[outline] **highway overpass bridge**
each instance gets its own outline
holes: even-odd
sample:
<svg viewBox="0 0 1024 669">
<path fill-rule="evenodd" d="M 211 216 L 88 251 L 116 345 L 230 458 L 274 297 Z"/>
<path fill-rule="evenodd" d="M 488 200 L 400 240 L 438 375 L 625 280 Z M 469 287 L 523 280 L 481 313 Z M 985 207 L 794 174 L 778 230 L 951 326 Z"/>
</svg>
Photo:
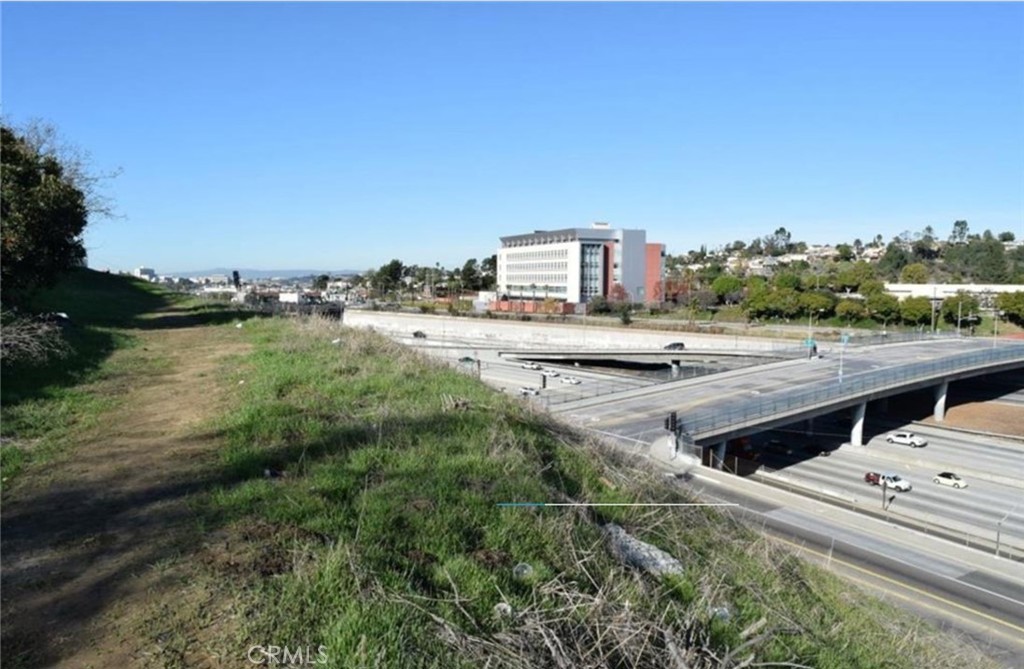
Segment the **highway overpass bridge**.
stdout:
<svg viewBox="0 0 1024 669">
<path fill-rule="evenodd" d="M 852 409 L 851 444 L 861 445 L 868 403 L 925 388 L 934 388 L 934 413 L 937 420 L 943 420 L 950 381 L 1024 368 L 1024 342 L 975 338 L 962 338 L 854 348 L 835 347 L 826 357 L 778 362 L 684 381 L 678 381 L 564 404 L 552 409 L 587 427 L 648 441 L 664 433 L 664 420 L 673 410 L 678 416 L 678 432 L 684 443 L 713 447 L 723 453 L 726 441 L 844 409 Z"/>
</svg>

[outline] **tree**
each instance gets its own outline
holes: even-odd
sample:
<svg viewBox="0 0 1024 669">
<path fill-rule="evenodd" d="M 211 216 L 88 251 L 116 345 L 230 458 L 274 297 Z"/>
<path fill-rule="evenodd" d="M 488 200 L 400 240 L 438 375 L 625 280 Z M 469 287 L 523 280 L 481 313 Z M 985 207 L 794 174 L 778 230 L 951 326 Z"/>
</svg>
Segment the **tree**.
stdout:
<svg viewBox="0 0 1024 669">
<path fill-rule="evenodd" d="M 929 275 L 927 267 L 921 263 L 912 263 L 903 268 L 900 275 L 900 280 L 902 283 L 919 284 L 923 284 L 927 283 L 929 279 Z"/>
<path fill-rule="evenodd" d="M 866 296 L 865 305 L 868 313 L 874 320 L 882 322 L 884 327 L 890 321 L 900 317 L 900 304 L 896 297 L 884 292 L 879 291 Z"/>
<path fill-rule="evenodd" d="M 481 286 L 481 275 L 478 262 L 474 257 L 465 262 L 460 272 L 461 285 L 466 289 L 471 290 L 480 290 Z"/>
<path fill-rule="evenodd" d="M 1024 326 L 1024 290 L 1011 293 L 1001 293 L 996 298 L 996 306 L 1000 311 L 1004 312 L 1006 318 L 1017 325 Z"/>
<path fill-rule="evenodd" d="M 910 325 L 917 325 L 931 322 L 932 306 L 930 300 L 926 297 L 909 297 L 900 302 L 900 317 L 903 322 Z"/>
<path fill-rule="evenodd" d="M 875 279 L 876 277 L 874 268 L 870 264 L 865 261 L 859 261 L 851 266 L 842 270 L 837 274 L 836 281 L 836 287 L 840 290 L 844 290 L 857 291 L 864 282 Z"/>
<path fill-rule="evenodd" d="M 712 282 L 711 288 L 718 298 L 718 299 L 726 304 L 731 304 L 739 300 L 742 294 L 743 282 L 738 278 L 734 276 L 726 274 L 722 274 Z"/>
<path fill-rule="evenodd" d="M 801 286 L 801 281 L 798 275 L 788 272 L 777 274 L 773 281 L 774 285 L 778 288 L 784 288 L 792 290 L 798 290 Z"/>
<path fill-rule="evenodd" d="M 836 251 L 839 261 L 852 261 L 854 258 L 854 249 L 848 244 L 843 243 L 836 246 Z"/>
<path fill-rule="evenodd" d="M 628 298 L 628 294 L 624 287 L 619 283 L 614 283 L 610 289 L 608 299 L 612 302 L 625 302 Z"/>
<path fill-rule="evenodd" d="M 863 318 L 865 314 L 865 307 L 860 301 L 849 299 L 844 299 L 839 302 L 835 309 L 836 315 L 847 320 L 848 323 L 855 319 Z"/>
<path fill-rule="evenodd" d="M 589 313 L 600 314 L 606 314 L 612 311 L 611 307 L 607 299 L 603 296 L 598 295 L 590 298 L 587 302 L 587 308 Z"/>
<path fill-rule="evenodd" d="M 241 286 L 240 273 L 235 269 L 232 273 L 232 284 L 236 290 L 239 290 Z"/>
<path fill-rule="evenodd" d="M 862 282 L 857 291 L 866 298 L 876 294 L 885 293 L 885 284 L 882 282 L 877 280 L 871 279 Z"/>
<path fill-rule="evenodd" d="M 403 272 L 403 265 L 401 261 L 397 259 L 393 260 L 380 267 L 375 276 L 374 285 L 380 292 L 381 298 L 386 297 L 387 293 L 398 289 L 401 283 Z"/>
<path fill-rule="evenodd" d="M 836 302 L 834 295 L 826 291 L 813 291 L 801 294 L 800 299 L 802 310 L 805 314 L 814 314 L 820 317 L 824 317 L 833 312 Z"/>
<path fill-rule="evenodd" d="M 898 276 L 903 267 L 909 264 L 911 259 L 909 254 L 902 247 L 898 242 L 890 242 L 878 264 L 878 271 L 884 275 L 893 277 Z"/>
<path fill-rule="evenodd" d="M 765 253 L 761 238 L 755 238 L 746 249 L 746 253 L 747 257 L 759 257 Z"/>
<path fill-rule="evenodd" d="M 1005 231 L 998 234 L 998 241 L 1003 242 L 1010 242 L 1015 241 L 1015 234 L 1010 231 Z"/>
<path fill-rule="evenodd" d="M 962 244 L 966 242 L 969 232 L 969 226 L 966 220 L 958 220 L 954 222 L 952 232 L 949 239 L 951 244 Z"/>
<path fill-rule="evenodd" d="M 321 274 L 316 277 L 313 282 L 312 286 L 314 290 L 326 290 L 328 283 L 330 279 L 329 275 L 325 274 Z"/>
<path fill-rule="evenodd" d="M 956 295 L 950 296 L 944 299 L 940 308 L 940 312 L 943 319 L 948 323 L 957 324 L 959 319 L 966 318 L 971 315 L 980 313 L 980 305 L 977 299 L 965 291 L 959 291 Z"/>
<path fill-rule="evenodd" d="M 58 155 L 41 151 L 28 140 L 5 125 L 0 130 L 0 156 L 2 163 L 0 174 L 0 213 L 3 261 L 0 265 L 0 288 L 3 302 L 9 304 L 18 302 L 36 288 L 52 285 L 60 274 L 81 263 L 85 257 L 82 235 L 87 225 L 89 212 L 85 192 L 75 184 Z"/>
</svg>

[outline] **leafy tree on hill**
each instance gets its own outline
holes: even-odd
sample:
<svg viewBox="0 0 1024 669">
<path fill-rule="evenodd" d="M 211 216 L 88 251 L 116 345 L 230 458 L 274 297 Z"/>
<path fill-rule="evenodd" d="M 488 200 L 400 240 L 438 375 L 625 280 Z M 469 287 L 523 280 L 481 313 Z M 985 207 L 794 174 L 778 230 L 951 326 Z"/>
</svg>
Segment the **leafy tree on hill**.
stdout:
<svg viewBox="0 0 1024 669">
<path fill-rule="evenodd" d="M 859 291 L 862 283 L 876 278 L 875 270 L 870 264 L 865 261 L 859 261 L 839 271 L 836 278 L 836 285 L 837 291 Z"/>
<path fill-rule="evenodd" d="M 733 275 L 723 274 L 713 281 L 711 288 L 720 300 L 726 304 L 732 304 L 738 301 L 742 297 L 743 281 Z"/>
<path fill-rule="evenodd" d="M 902 247 L 898 242 L 890 242 L 878 264 L 878 272 L 884 276 L 893 277 L 898 276 L 902 269 L 910 263 L 911 257 Z"/>
<path fill-rule="evenodd" d="M 998 241 L 1003 242 L 1010 242 L 1015 241 L 1015 234 L 1010 231 L 1000 232 L 998 236 Z"/>
<path fill-rule="evenodd" d="M 0 287 L 3 304 L 16 304 L 35 289 L 52 285 L 59 275 L 84 261 L 85 253 L 82 238 L 90 213 L 109 213 L 103 202 L 91 198 L 91 190 L 96 180 L 85 173 L 82 159 L 57 145 L 54 130 L 34 125 L 21 132 L 4 125 L 0 129 L 0 238 L 3 262 L 0 266 Z"/>
<path fill-rule="evenodd" d="M 801 289 L 801 281 L 798 275 L 789 272 L 785 272 L 776 275 L 773 282 L 776 287 L 781 289 L 783 288 L 793 290 L 795 291 Z"/>
<path fill-rule="evenodd" d="M 837 256 L 840 261 L 852 261 L 854 258 L 854 249 L 848 244 L 843 243 L 836 246 L 836 252 Z"/>
<path fill-rule="evenodd" d="M 962 244 L 966 242 L 969 234 L 969 226 L 966 220 L 958 220 L 954 222 L 952 231 L 949 240 L 950 244 Z"/>
<path fill-rule="evenodd" d="M 900 274 L 900 283 L 921 284 L 928 283 L 929 277 L 928 269 L 923 264 L 918 262 L 909 264 L 903 268 Z"/>
</svg>

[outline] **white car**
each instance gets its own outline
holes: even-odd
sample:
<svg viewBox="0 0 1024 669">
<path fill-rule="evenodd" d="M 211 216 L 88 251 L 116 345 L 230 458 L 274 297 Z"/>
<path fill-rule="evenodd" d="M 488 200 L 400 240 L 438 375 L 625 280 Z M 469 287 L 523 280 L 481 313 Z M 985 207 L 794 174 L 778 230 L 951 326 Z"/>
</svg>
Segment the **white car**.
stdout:
<svg viewBox="0 0 1024 669">
<path fill-rule="evenodd" d="M 544 369 L 541 374 L 546 377 L 552 378 L 560 376 L 559 372 L 552 369 Z"/>
<path fill-rule="evenodd" d="M 967 482 L 958 475 L 951 472 L 943 472 L 936 475 L 933 479 L 934 483 L 943 485 L 947 485 L 957 489 L 965 488 L 968 486 Z"/>
<path fill-rule="evenodd" d="M 536 396 L 540 394 L 540 390 L 534 387 L 524 386 L 518 389 L 519 393 L 524 396 Z"/>
<path fill-rule="evenodd" d="M 525 362 L 520 366 L 524 369 L 533 370 L 540 370 L 543 368 L 539 364 L 532 362 Z"/>
<path fill-rule="evenodd" d="M 582 382 L 578 378 L 571 376 L 566 376 L 561 378 L 561 383 L 574 385 L 578 385 Z"/>
<path fill-rule="evenodd" d="M 911 432 L 896 432 L 888 435 L 886 438 L 887 443 L 892 443 L 910 446 L 916 448 L 926 446 L 928 442 L 924 439 Z"/>
</svg>

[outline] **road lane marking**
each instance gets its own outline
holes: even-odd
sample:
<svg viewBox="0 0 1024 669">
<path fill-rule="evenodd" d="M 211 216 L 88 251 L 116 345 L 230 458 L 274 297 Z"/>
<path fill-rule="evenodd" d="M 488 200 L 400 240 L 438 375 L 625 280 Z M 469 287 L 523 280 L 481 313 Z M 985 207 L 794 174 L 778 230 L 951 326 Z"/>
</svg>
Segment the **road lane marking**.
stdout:
<svg viewBox="0 0 1024 669">
<path fill-rule="evenodd" d="M 1019 633 L 1018 639 L 1024 636 L 1024 628 L 935 594 L 868 569 L 833 556 L 802 544 L 773 535 L 772 538 L 799 550 L 806 551 L 821 558 L 855 570 L 905 589 L 910 590 L 921 596 L 927 597 L 1006 627 Z M 1019 605 L 1017 601 L 971 584 L 955 579 L 951 579 L 961 584 L 988 594 L 997 596 Z M 926 571 L 926 573 L 944 578 L 951 578 L 941 575 Z"/>
</svg>

